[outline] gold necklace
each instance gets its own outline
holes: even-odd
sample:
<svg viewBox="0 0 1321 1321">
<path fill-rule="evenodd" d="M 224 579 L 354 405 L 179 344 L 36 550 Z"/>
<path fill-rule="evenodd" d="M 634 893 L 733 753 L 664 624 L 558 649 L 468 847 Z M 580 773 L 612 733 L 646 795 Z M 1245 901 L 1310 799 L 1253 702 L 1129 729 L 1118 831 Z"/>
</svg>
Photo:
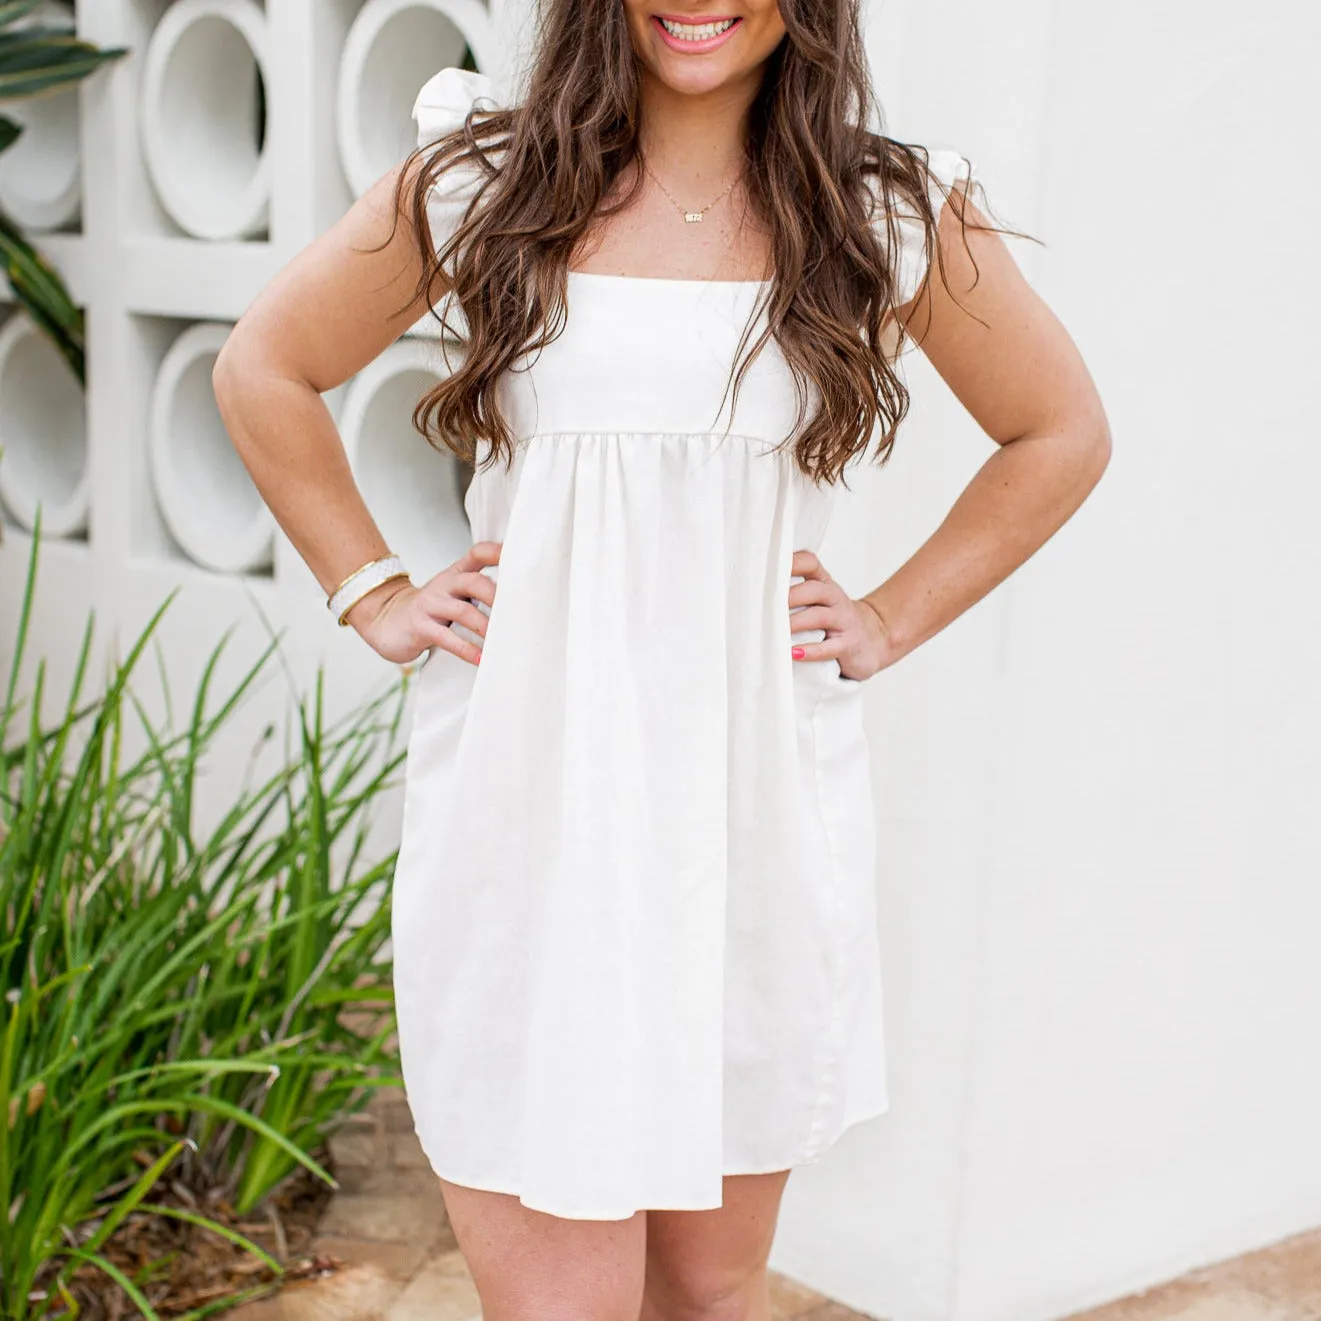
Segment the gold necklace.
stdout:
<svg viewBox="0 0 1321 1321">
<path fill-rule="evenodd" d="M 651 169 L 644 158 L 643 164 L 644 168 L 664 194 L 680 212 L 687 223 L 696 223 L 702 221 L 705 213 L 713 207 L 729 193 L 742 176 L 742 170 L 733 178 L 720 195 L 699 210 L 689 210 L 677 201 Z"/>
</svg>

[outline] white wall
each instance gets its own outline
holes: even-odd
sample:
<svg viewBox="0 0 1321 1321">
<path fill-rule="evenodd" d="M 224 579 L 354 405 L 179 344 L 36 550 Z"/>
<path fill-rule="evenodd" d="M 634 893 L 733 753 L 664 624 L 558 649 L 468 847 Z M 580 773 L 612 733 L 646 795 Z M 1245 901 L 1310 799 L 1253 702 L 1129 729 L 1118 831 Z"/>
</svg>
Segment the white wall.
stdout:
<svg viewBox="0 0 1321 1321">
<path fill-rule="evenodd" d="M 1321 960 L 1321 704 L 1314 693 L 1321 643 L 1321 537 L 1312 507 L 1321 461 L 1315 406 L 1321 190 L 1310 167 L 1321 141 L 1312 88 L 1321 53 L 1321 9 L 1306 3 L 973 4 L 883 4 L 871 31 L 881 94 L 897 136 L 961 147 L 978 162 L 1000 213 L 1050 246 L 1010 245 L 1079 343 L 1107 403 L 1116 442 L 1111 467 L 1079 515 L 995 594 L 880 680 L 869 709 L 885 854 L 880 881 L 895 1108 L 790 1182 L 776 1259 L 782 1267 L 894 1321 L 1020 1321 L 1059 1316 L 1321 1222 Z M 833 537 L 849 585 L 867 591 L 918 545 L 989 446 L 924 362 L 909 377 L 925 400 L 888 472 L 857 498 Z"/>
<path fill-rule="evenodd" d="M 1321 1221 L 1321 964 L 1311 951 L 1319 918 L 1318 575 L 1321 543 L 1311 511 L 1321 460 L 1309 394 L 1317 345 L 1318 133 L 1307 96 L 1321 51 L 1320 13 L 1313 3 L 1112 3 L 875 0 L 870 37 L 880 93 L 897 136 L 962 149 L 979 163 L 999 215 L 1049 243 L 1012 249 L 1081 345 L 1110 411 L 1116 446 L 1108 474 L 1077 517 L 993 595 L 874 683 L 868 702 L 876 780 L 892 1109 L 791 1179 L 775 1255 L 779 1267 L 894 1321 L 1031 1321 L 1055 1316 Z M 172 587 L 180 590 L 162 637 L 180 693 L 226 624 L 241 620 L 230 673 L 264 641 L 254 602 L 284 626 L 296 676 L 327 658 L 334 707 L 390 675 L 354 637 L 333 629 L 307 571 L 278 539 L 268 572 L 222 575 L 192 563 L 165 529 L 148 475 L 145 438 L 155 373 L 170 341 L 195 320 L 233 321 L 277 266 L 343 210 L 351 196 L 334 140 L 334 75 L 362 0 L 265 0 L 271 55 L 270 226 L 258 236 L 209 242 L 184 234 L 162 210 L 143 169 L 137 116 L 145 45 L 166 0 L 95 0 L 78 11 L 83 32 L 139 53 L 81 89 L 84 205 L 72 228 L 44 239 L 89 312 L 89 531 L 45 544 L 35 641 L 61 683 L 91 604 L 103 630 L 132 633 Z M 857 593 L 877 585 L 931 530 L 992 446 L 918 355 L 907 360 L 915 405 L 893 461 L 842 504 L 824 555 Z M 27 539 L 11 525 L 0 553 L 0 648 L 11 634 Z M 286 700 L 277 682 L 250 708 L 232 759 Z M 523 11 L 511 2 L 495 21 L 511 32 Z M 393 428 L 380 423 L 375 453 L 386 454 Z"/>
</svg>

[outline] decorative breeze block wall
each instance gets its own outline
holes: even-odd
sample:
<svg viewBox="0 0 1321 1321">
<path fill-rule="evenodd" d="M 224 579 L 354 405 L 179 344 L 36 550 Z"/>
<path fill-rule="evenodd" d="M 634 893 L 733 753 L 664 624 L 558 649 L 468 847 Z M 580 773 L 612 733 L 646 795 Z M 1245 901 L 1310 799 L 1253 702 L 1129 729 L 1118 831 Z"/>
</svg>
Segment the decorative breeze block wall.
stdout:
<svg viewBox="0 0 1321 1321">
<path fill-rule="evenodd" d="M 85 394 L 62 359 L 19 309 L 0 301 L 0 487 L 3 635 L 9 637 L 38 505 L 44 532 L 31 650 L 58 657 L 76 646 L 90 608 L 126 636 L 136 631 L 170 591 L 177 593 L 160 636 L 181 692 L 225 629 L 234 624 L 255 643 L 270 628 L 281 631 L 298 675 L 324 660 L 350 694 L 390 671 L 354 635 L 334 628 L 317 585 L 267 512 L 225 433 L 211 390 L 211 366 L 232 325 L 266 282 L 414 146 L 413 102 L 422 84 L 442 66 L 459 65 L 510 78 L 523 0 L 245 0 L 51 0 L 39 16 L 73 18 L 82 37 L 131 53 L 67 92 L 4 108 L 26 125 L 24 136 L 0 161 L 0 200 L 60 270 L 88 321 L 88 382 Z M 326 397 L 372 512 L 418 581 L 450 563 L 471 541 L 461 502 L 466 473 L 412 430 L 412 407 L 444 365 L 426 318 L 353 380 Z"/>
</svg>

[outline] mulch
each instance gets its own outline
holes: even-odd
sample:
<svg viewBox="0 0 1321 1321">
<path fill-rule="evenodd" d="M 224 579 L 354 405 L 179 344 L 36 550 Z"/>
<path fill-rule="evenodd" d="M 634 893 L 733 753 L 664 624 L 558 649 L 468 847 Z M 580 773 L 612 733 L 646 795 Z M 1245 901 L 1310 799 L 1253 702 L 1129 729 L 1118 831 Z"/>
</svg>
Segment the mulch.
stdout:
<svg viewBox="0 0 1321 1321">
<path fill-rule="evenodd" d="M 182 1185 L 157 1185 L 152 1201 L 213 1219 L 256 1243 L 284 1267 L 284 1275 L 277 1275 L 261 1260 L 212 1231 L 157 1214 L 138 1212 L 128 1217 L 102 1249 L 102 1254 L 132 1280 L 161 1318 L 174 1318 L 240 1295 L 242 1300 L 274 1294 L 284 1284 L 332 1273 L 340 1266 L 334 1258 L 314 1256 L 309 1249 L 333 1189 L 300 1168 L 255 1212 L 240 1218 L 220 1196 L 200 1197 Z M 129 1321 L 142 1313 L 120 1286 L 96 1268 L 84 1265 L 70 1276 L 71 1291 L 80 1305 L 79 1321 Z M 69 1314 L 61 1309 L 52 1313 L 51 1321 Z M 323 1152 L 317 1155 L 324 1165 L 329 1156 Z"/>
</svg>

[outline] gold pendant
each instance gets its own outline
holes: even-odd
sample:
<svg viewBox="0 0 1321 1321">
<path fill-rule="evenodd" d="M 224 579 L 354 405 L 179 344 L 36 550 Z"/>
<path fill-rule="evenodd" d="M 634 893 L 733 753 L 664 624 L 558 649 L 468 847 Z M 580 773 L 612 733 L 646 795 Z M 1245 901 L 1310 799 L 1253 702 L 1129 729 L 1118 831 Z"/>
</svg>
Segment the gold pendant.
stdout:
<svg viewBox="0 0 1321 1321">
<path fill-rule="evenodd" d="M 701 222 L 703 218 L 703 212 L 684 212 L 684 220 L 689 223 Z"/>
</svg>

